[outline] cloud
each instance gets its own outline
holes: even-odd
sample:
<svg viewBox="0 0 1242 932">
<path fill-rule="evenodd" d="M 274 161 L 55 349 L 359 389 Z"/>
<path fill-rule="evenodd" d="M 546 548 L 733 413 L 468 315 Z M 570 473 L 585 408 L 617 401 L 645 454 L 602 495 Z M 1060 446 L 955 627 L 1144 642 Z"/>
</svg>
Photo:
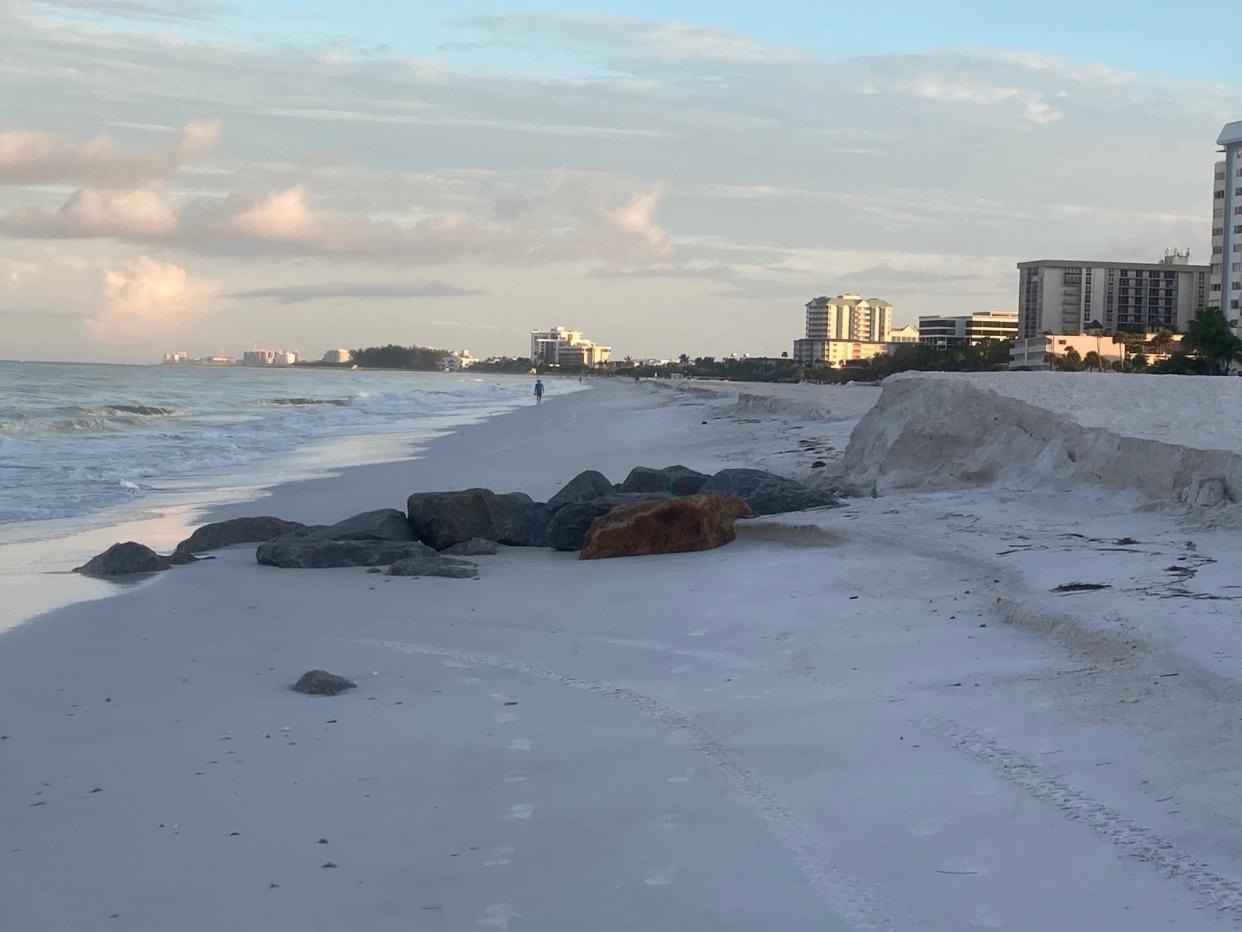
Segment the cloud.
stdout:
<svg viewBox="0 0 1242 932">
<path fill-rule="evenodd" d="M 185 122 L 168 146 L 144 151 L 124 150 L 109 135 L 98 135 L 84 142 L 75 142 L 59 134 L 41 131 L 20 131 L 0 133 L 0 185 L 92 184 L 107 187 L 121 187 L 169 177 L 182 165 L 210 154 L 220 139 L 221 123 L 218 119 Z"/>
<path fill-rule="evenodd" d="M 379 300 L 454 297 L 480 295 L 487 293 L 480 290 L 464 288 L 433 280 L 418 280 L 414 281 L 331 282 L 263 288 L 231 293 L 227 297 L 233 299 L 270 299 L 285 305 L 332 299 Z"/>
<path fill-rule="evenodd" d="M 1138 79 L 1135 72 L 1116 69 L 1097 63 L 1082 65 L 1074 65 L 1061 59 L 1029 51 L 1000 50 L 989 52 L 992 56 L 1021 66 L 1032 71 L 1042 72 L 1075 82 L 1085 82 L 1118 86 L 1132 83 Z"/>
<path fill-rule="evenodd" d="M 299 184 L 259 196 L 236 194 L 171 203 L 162 185 L 154 182 L 131 190 L 82 188 L 57 209 L 21 208 L 0 217 L 0 231 L 14 237 L 67 239 L 111 237 L 133 243 L 167 245 L 212 254 L 399 258 L 412 265 L 480 258 L 515 264 L 559 263 L 591 258 L 633 263 L 667 260 L 673 253 L 670 236 L 655 219 L 661 196 L 658 186 L 637 191 L 561 176 L 548 188 L 515 197 L 496 191 L 494 200 L 479 211 L 500 214 L 502 220 L 459 212 L 396 220 L 318 205 L 304 184 Z"/>
<path fill-rule="evenodd" d="M 595 268 L 588 273 L 588 277 L 602 279 L 671 279 L 721 281 L 731 281 L 740 277 L 740 272 L 729 266 L 717 264 L 710 266 L 670 265 L 659 265 L 643 268 Z"/>
<path fill-rule="evenodd" d="M 889 84 L 873 84 L 864 88 L 865 93 L 908 93 L 928 101 L 989 107 L 1003 105 L 1008 112 L 1016 112 L 1034 124 L 1052 123 L 1060 119 L 1064 115 L 1039 92 L 1026 91 L 1014 86 L 1000 85 L 960 78 L 946 79 L 933 75 L 925 75 Z"/>
<path fill-rule="evenodd" d="M 602 211 L 602 218 L 606 227 L 634 240 L 648 249 L 652 257 L 663 258 L 671 255 L 672 250 L 669 235 L 655 220 L 655 214 L 661 195 L 660 189 L 636 194 L 618 208 Z"/>
<path fill-rule="evenodd" d="M 5 257 L 40 262 L 42 252 L 58 250 L 119 267 L 137 250 L 207 273 L 230 292 L 304 280 L 290 259 L 314 258 L 314 276 L 332 283 L 424 279 L 486 284 L 505 302 L 472 301 L 473 327 L 510 326 L 514 307 L 540 307 L 634 353 L 661 352 L 651 341 L 703 342 L 703 351 L 743 347 L 782 327 L 797 330 L 801 300 L 846 289 L 846 274 L 874 274 L 868 292 L 908 289 L 900 310 L 916 314 L 1012 303 L 1016 260 L 1052 254 L 1101 255 L 1179 242 L 1205 257 L 1210 227 L 1209 178 L 1215 135 L 1237 106 L 1239 85 L 1206 85 L 997 49 L 864 54 L 842 43 L 790 52 L 747 35 L 659 21 L 582 16 L 502 17 L 426 38 L 427 49 L 450 37 L 534 51 L 526 56 L 460 49 L 440 63 L 411 60 L 288 24 L 267 35 L 210 39 L 204 30 L 30 16 L 28 0 L 4 13 L 5 127 L 60 131 L 64 136 L 39 136 L 59 190 L 15 186 L 40 159 L 13 160 L 14 136 L 0 137 L 0 216 L 10 217 Z M 158 160 L 174 139 L 143 127 L 176 126 L 195 113 L 218 117 L 231 130 L 209 162 Z M 306 303 L 298 323 L 326 345 L 339 345 L 339 307 Z M 21 307 L 65 306 L 53 283 L 24 286 Z M 910 281 L 908 273 L 977 271 L 979 281 Z M 116 135 L 98 164 L 82 155 L 102 128 Z M 791 318 L 755 330 L 756 310 L 789 306 Z M 279 338 L 256 313 L 245 321 L 257 340 Z M 815 270 L 803 280 L 764 271 L 783 264 Z M 766 300 L 752 308 L 717 300 L 717 292 Z M 222 317 L 212 351 L 233 349 Z M 298 161 L 306 153 L 333 153 L 332 165 Z M 151 202 L 163 196 L 176 228 Z M 140 172 L 119 156 L 146 161 Z M 993 293 L 970 292 L 986 280 Z"/>
<path fill-rule="evenodd" d="M 973 274 L 924 269 L 894 267 L 887 262 L 882 262 L 874 266 L 839 276 L 839 280 L 846 282 L 928 285 L 954 283 L 971 280 L 975 277 Z"/>
<path fill-rule="evenodd" d="M 725 64 L 765 63 L 794 60 L 804 57 L 790 50 L 781 50 L 755 41 L 744 33 L 696 25 L 682 21 L 666 21 L 585 14 L 518 13 L 465 18 L 461 24 L 493 37 L 476 44 L 485 47 L 499 43 L 514 45 L 515 37 L 599 48 L 621 60 L 645 60 Z"/>
<path fill-rule="evenodd" d="M 327 223 L 326 218 L 316 215 L 307 203 L 305 187 L 298 185 L 283 191 L 276 192 L 260 200 L 252 206 L 230 218 L 225 225 L 227 229 L 242 237 L 299 242 L 308 242 L 321 235 Z"/>
<path fill-rule="evenodd" d="M 48 12 L 81 16 L 86 15 L 162 23 L 193 23 L 210 21 L 236 11 L 232 5 L 208 0 L 162 0 L 158 2 L 144 2 L 140 0 L 36 0 L 35 6 Z"/>
<path fill-rule="evenodd" d="M 151 182 L 138 188 L 127 190 L 80 188 L 56 212 L 33 208 L 20 209 L 0 219 L 0 229 L 11 235 L 44 238 L 79 238 L 108 236 L 129 239 L 157 239 L 175 234 L 178 224 L 177 211 L 168 203 L 162 183 Z"/>
<path fill-rule="evenodd" d="M 189 324 L 221 307 L 218 289 L 212 282 L 192 278 L 185 269 L 175 264 L 142 257 L 124 267 L 103 269 L 100 274 L 101 303 L 94 314 L 86 320 L 87 329 L 98 338 L 111 341 L 142 341 L 152 336 L 179 331 Z"/>
</svg>

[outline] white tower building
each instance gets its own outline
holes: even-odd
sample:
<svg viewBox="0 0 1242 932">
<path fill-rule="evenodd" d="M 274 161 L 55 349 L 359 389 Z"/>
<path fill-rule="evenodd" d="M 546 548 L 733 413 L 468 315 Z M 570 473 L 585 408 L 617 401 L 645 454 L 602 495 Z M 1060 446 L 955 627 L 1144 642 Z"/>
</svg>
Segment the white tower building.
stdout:
<svg viewBox="0 0 1242 932">
<path fill-rule="evenodd" d="M 1223 148 L 1224 159 L 1216 164 L 1215 171 L 1212 229 L 1213 237 L 1210 304 L 1219 306 L 1227 319 L 1236 323 L 1242 316 L 1242 120 L 1225 125 L 1216 143 Z"/>
</svg>

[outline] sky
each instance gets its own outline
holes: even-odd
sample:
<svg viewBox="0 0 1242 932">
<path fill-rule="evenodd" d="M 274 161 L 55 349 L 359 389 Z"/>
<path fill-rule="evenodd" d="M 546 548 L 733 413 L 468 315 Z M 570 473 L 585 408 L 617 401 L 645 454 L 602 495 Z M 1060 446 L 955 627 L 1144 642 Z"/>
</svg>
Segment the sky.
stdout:
<svg viewBox="0 0 1242 932">
<path fill-rule="evenodd" d="M 566 325 L 613 347 L 616 358 L 781 353 L 802 333 L 805 301 L 850 290 L 892 301 L 899 324 L 926 314 L 1014 308 L 1018 261 L 1041 258 L 1154 260 L 1174 246 L 1208 262 L 1214 141 L 1223 123 L 1242 118 L 1242 66 L 1226 32 L 1203 29 L 1215 8 L 1193 0 L 1169 17 L 1149 4 L 1052 0 L 1033 10 L 978 0 L 883 3 L 508 3 L 354 3 L 203 0 L 0 0 L 0 358 L 155 362 L 168 350 L 236 355 L 252 347 L 290 348 L 315 358 L 328 348 L 394 343 L 520 356 L 532 330 Z"/>
</svg>

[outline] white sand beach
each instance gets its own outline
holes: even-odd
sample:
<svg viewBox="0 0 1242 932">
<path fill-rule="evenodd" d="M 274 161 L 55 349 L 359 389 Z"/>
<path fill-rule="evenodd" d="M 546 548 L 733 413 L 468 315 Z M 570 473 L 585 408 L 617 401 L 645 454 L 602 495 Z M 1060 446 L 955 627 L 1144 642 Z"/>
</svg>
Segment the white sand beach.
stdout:
<svg viewBox="0 0 1242 932">
<path fill-rule="evenodd" d="M 1159 390 L 1233 392 L 1234 380 L 1086 376 L 1057 383 L 1070 397 L 1060 406 L 1010 380 L 1008 408 L 989 378 L 901 378 L 886 386 L 636 385 L 615 381 L 453 431 L 412 461 L 356 467 L 201 516 L 266 514 L 315 523 L 403 503 L 409 492 L 482 486 L 546 498 L 583 468 L 621 480 L 633 465 L 752 466 L 852 489 L 846 507 L 747 520 L 731 545 L 698 553 L 581 562 L 571 553 L 513 547 L 479 559 L 479 580 L 391 578 L 357 569 L 289 570 L 257 565 L 252 544 L 25 622 L 0 636 L 0 928 L 8 930 L 633 930 L 1224 930 L 1242 925 L 1242 811 L 1238 791 L 1242 728 L 1233 504 L 1179 495 L 1213 472 L 1158 488 L 1141 468 L 1100 475 L 1147 435 L 1090 435 L 1080 399 L 1130 387 L 1136 422 Z M 349 676 L 359 688 L 333 698 L 298 695 L 287 687 L 311 667 Z M 1063 426 L 1026 447 L 979 439 L 997 409 L 1004 438 Z M 918 437 L 967 424 L 937 456 Z M 971 431 L 987 455 L 959 465 Z M 1216 438 L 1198 445 L 1232 457 L 1241 445 Z M 1175 442 L 1190 450 L 1203 434 L 1185 426 Z"/>
</svg>

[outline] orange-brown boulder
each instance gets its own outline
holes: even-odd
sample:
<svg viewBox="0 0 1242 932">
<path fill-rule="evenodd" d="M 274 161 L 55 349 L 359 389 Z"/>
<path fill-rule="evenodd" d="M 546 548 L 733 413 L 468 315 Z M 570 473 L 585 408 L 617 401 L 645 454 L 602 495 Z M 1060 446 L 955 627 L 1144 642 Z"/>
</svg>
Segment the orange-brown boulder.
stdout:
<svg viewBox="0 0 1242 932">
<path fill-rule="evenodd" d="M 717 548 L 733 540 L 735 520 L 753 514 L 746 503 L 737 497 L 700 494 L 678 498 L 657 500 L 620 506 L 595 519 L 588 532 L 579 559 L 599 559 L 628 556 L 697 551 Z"/>
</svg>

